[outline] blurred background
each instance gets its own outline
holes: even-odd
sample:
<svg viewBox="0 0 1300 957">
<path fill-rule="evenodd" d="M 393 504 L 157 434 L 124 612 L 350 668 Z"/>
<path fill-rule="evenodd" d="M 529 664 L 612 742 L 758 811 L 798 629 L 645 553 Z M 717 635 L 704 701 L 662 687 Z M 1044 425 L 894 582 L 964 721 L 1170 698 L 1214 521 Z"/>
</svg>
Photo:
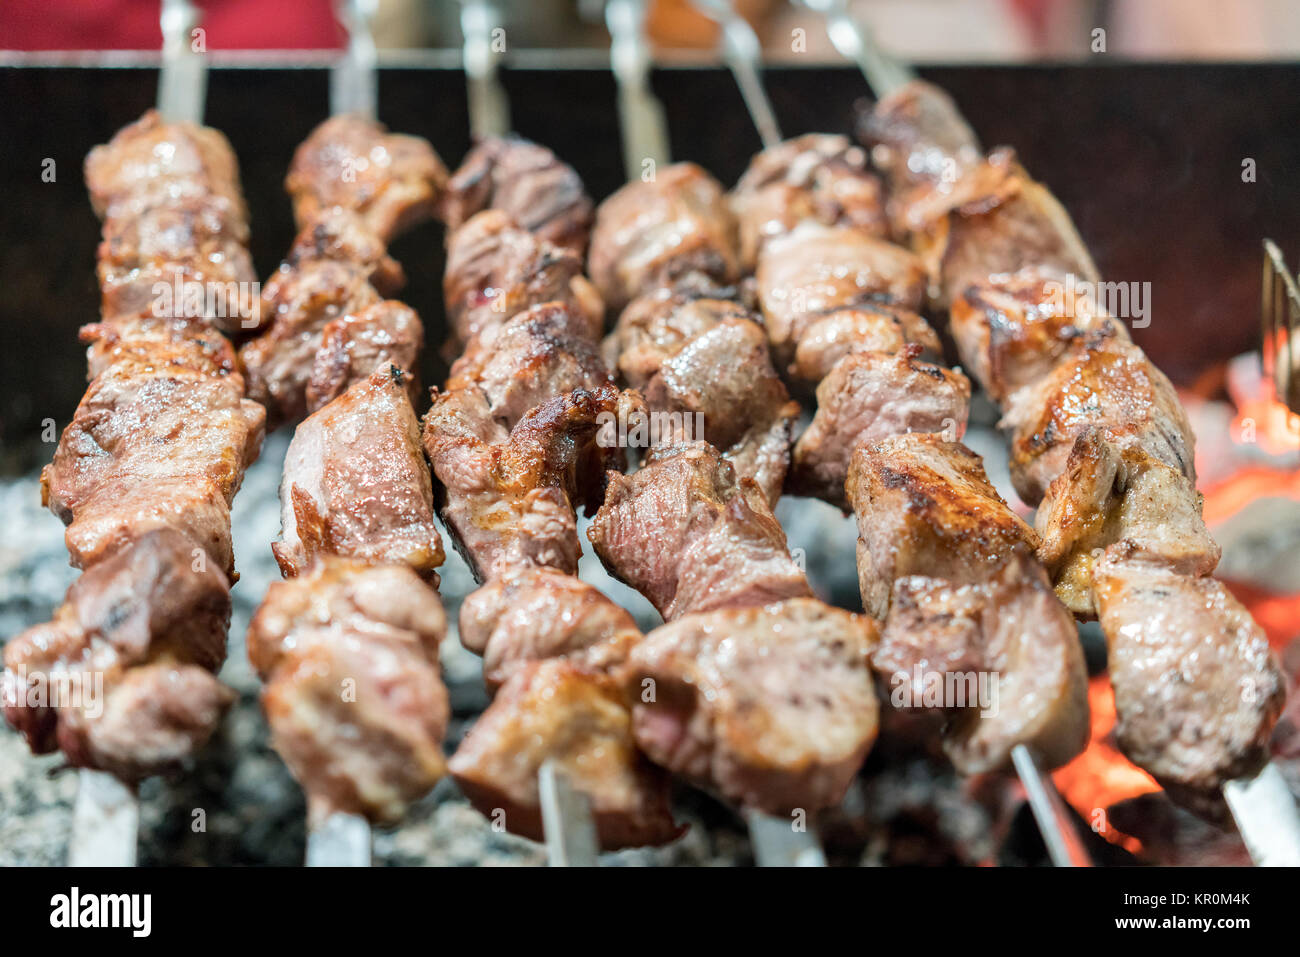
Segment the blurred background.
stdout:
<svg viewBox="0 0 1300 957">
<path fill-rule="evenodd" d="M 1300 53 L 1300 4 L 1292 0 L 850 0 L 855 13 L 874 28 L 882 44 L 907 58 L 923 62 L 1019 61 L 1082 58 L 1091 55 L 1094 28 L 1106 29 L 1106 53 L 1126 58 L 1260 60 L 1293 58 Z M 21 51 L 148 50 L 159 48 L 158 0 L 6 0 L 0 7 L 0 49 Z M 199 0 L 210 50 L 331 49 L 343 43 L 330 0 Z M 600 0 L 496 0 L 511 45 L 519 49 L 607 47 Z M 460 46 L 459 5 L 455 0 L 379 0 L 374 33 L 380 49 L 434 49 Z M 788 0 L 737 0 L 736 5 L 762 37 L 768 59 L 837 60 L 813 14 Z M 649 0 L 649 31 L 660 55 L 711 49 L 717 42 L 716 26 L 685 0 Z"/>
</svg>

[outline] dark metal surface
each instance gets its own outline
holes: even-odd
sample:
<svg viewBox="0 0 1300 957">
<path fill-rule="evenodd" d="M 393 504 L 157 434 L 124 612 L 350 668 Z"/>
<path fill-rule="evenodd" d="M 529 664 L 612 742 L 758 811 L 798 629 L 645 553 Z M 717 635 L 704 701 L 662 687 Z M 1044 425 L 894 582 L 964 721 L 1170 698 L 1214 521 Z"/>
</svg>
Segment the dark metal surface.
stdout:
<svg viewBox="0 0 1300 957">
<path fill-rule="evenodd" d="M 1207 365 L 1258 346 L 1259 242 L 1270 235 L 1292 259 L 1300 252 L 1300 69 L 1292 65 L 1116 65 L 924 68 L 922 74 L 949 89 L 986 144 L 1013 143 L 1032 172 L 1051 186 L 1070 210 L 1108 280 L 1152 282 L 1153 319 L 1134 336 L 1176 381 L 1189 381 Z M 77 327 L 98 317 L 93 254 L 99 231 L 80 176 L 84 154 L 153 104 L 158 74 L 151 69 L 1 68 L 0 180 L 8 188 L 0 212 L 0 416 L 1 468 L 10 472 L 48 459 L 50 449 L 38 442 L 43 419 L 65 425 L 84 388 L 84 355 L 75 338 Z M 209 79 L 207 122 L 227 133 L 239 155 L 253 226 L 252 253 L 263 278 L 275 268 L 292 238 L 290 208 L 280 186 L 293 149 L 328 112 L 328 72 L 323 69 L 213 69 Z M 503 76 L 517 130 L 554 148 L 577 168 L 598 198 L 623 182 L 615 83 L 607 70 L 505 70 Z M 656 70 L 652 86 L 666 106 L 674 158 L 699 161 L 730 185 L 760 145 L 732 77 L 722 67 Z M 379 115 L 394 129 L 428 136 L 450 165 L 468 148 L 465 82 L 456 69 L 388 69 L 381 73 Z M 771 68 L 764 81 L 785 134 L 851 128 L 853 104 L 866 93 L 858 70 L 846 68 Z M 403 296 L 423 315 L 432 344 L 441 339 L 441 230 L 431 224 L 398 241 L 393 251 L 411 277 Z M 429 349 L 426 382 L 441 381 L 435 349 Z M 56 181 L 42 181 L 43 160 L 56 161 Z M 1255 182 L 1242 181 L 1244 161 L 1253 160 Z"/>
</svg>

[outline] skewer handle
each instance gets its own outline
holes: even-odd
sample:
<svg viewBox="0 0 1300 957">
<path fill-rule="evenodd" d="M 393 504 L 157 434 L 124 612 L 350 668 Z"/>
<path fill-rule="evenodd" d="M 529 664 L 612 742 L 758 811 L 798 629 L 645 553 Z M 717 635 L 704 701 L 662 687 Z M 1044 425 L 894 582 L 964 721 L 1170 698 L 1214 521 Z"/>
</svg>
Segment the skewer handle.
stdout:
<svg viewBox="0 0 1300 957">
<path fill-rule="evenodd" d="M 1255 776 L 1227 782 L 1223 788 L 1224 796 L 1253 862 L 1258 866 L 1300 866 L 1300 818 L 1295 799 L 1276 765 L 1271 762 Z"/>
<path fill-rule="evenodd" d="M 722 29 L 723 55 L 734 76 L 752 120 L 759 133 L 764 149 L 780 143 L 783 138 L 773 110 L 762 84 L 759 73 L 761 46 L 753 30 L 745 20 L 736 13 L 729 0 L 695 0 L 695 5 L 708 16 L 718 22 Z"/>
<path fill-rule="evenodd" d="M 78 867 L 134 867 L 137 860 L 139 806 L 135 790 L 112 775 L 102 771 L 80 770 L 78 777 L 78 789 L 74 805 L 69 864 Z"/>
<path fill-rule="evenodd" d="M 1071 817 L 1049 776 L 1040 769 L 1033 755 L 1025 745 L 1019 744 L 1012 749 L 1011 755 L 1014 766 L 1025 788 L 1028 801 L 1053 864 L 1059 867 L 1092 867 L 1092 861 L 1075 828 Z"/>
<path fill-rule="evenodd" d="M 460 19 L 463 37 L 463 58 L 468 86 L 470 129 L 475 138 L 505 135 L 511 127 L 509 103 L 499 79 L 497 54 L 493 49 L 493 31 L 501 26 L 499 13 L 495 5 L 487 0 L 461 0 L 462 6 Z"/>
<path fill-rule="evenodd" d="M 195 51 L 193 33 L 200 21 L 200 15 L 191 0 L 163 0 L 160 21 L 163 43 L 157 102 L 157 108 L 165 119 L 172 122 L 202 123 L 206 96 L 206 65 L 203 53 Z"/>
<path fill-rule="evenodd" d="M 915 75 L 910 68 L 883 53 L 876 44 L 869 28 L 852 14 L 845 0 L 797 0 L 805 7 L 823 16 L 828 39 L 840 54 L 856 63 L 874 94 L 879 98 L 915 79 Z"/>
<path fill-rule="evenodd" d="M 332 114 L 357 113 L 373 118 L 377 115 L 377 55 L 370 24 L 377 9 L 377 0 L 337 0 L 337 16 L 348 32 L 348 47 L 332 70 L 330 78 L 330 105 Z"/>
<path fill-rule="evenodd" d="M 648 159 L 661 166 L 671 161 L 665 110 L 651 91 L 649 83 L 650 56 L 644 32 L 645 16 L 645 0 L 609 0 L 605 8 L 606 25 L 611 35 L 611 67 L 618 85 L 618 97 L 626 178 L 630 181 L 638 180 L 643 173 L 642 164 Z"/>
</svg>

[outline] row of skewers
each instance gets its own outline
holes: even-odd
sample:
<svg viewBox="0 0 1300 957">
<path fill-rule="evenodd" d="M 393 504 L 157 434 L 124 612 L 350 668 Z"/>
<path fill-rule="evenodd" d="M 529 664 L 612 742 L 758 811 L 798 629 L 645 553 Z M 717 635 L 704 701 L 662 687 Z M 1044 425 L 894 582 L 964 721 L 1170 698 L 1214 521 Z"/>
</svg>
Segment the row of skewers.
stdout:
<svg viewBox="0 0 1300 957">
<path fill-rule="evenodd" d="M 287 579 L 270 590 L 248 633 L 275 745 L 305 789 L 317 834 L 344 820 L 394 821 L 448 769 L 472 803 L 516 833 L 542 838 L 548 781 L 580 797 L 605 848 L 675 838 L 667 771 L 749 810 L 790 819 L 839 804 L 876 736 L 876 684 L 930 671 L 994 673 L 1005 685 L 999 714 L 946 713 L 945 750 L 964 773 L 1007 769 L 1019 749 L 1052 768 L 1083 748 L 1088 723 L 1082 659 L 1070 613 L 1099 614 L 1109 637 L 1124 747 L 1177 797 L 1210 814 L 1223 781 L 1258 770 L 1283 688 L 1258 626 L 1209 575 L 1218 553 L 1199 519 L 1186 422 L 1168 383 L 1095 302 L 1050 300 L 1050 282 L 1096 274 L 1063 209 L 1002 150 L 983 156 L 946 95 L 916 82 L 888 95 L 863 122 L 871 153 L 834 134 L 803 137 L 764 150 L 731 194 L 693 164 L 666 165 L 593 207 L 574 171 L 542 147 L 513 138 L 483 139 L 450 179 L 429 145 L 352 114 L 327 120 L 298 150 L 288 180 L 300 233 L 253 316 L 161 317 L 140 292 L 178 268 L 197 282 L 251 280 L 234 156 L 218 133 L 149 116 L 91 155 L 86 176 L 106 229 L 100 259 L 104 320 L 89 332 L 92 384 L 43 479 L 82 574 L 53 623 L 33 629 L 6 647 L 7 676 L 94 669 L 107 675 L 111 721 L 66 709 L 5 709 L 37 751 L 60 747 L 73 763 L 136 781 L 200 749 L 229 697 L 215 680 L 229 614 L 229 501 L 261 442 L 263 405 L 273 424 L 301 419 L 286 459 L 277 559 Z M 460 356 L 421 424 L 414 411 L 420 319 L 390 296 L 402 279 L 385 248 L 396 232 L 436 213 L 447 225 L 446 311 Z M 817 601 L 771 510 L 783 489 L 856 512 L 864 617 Z M 434 510 L 482 585 L 461 608 L 460 641 L 481 655 L 494 700 L 447 764 L 441 750 L 449 710 L 436 659 L 447 624 L 435 590 L 443 552 Z M 971 390 L 963 373 L 946 367 L 923 310 L 950 316 L 964 364 L 1007 412 L 1018 491 L 1045 500 L 1035 531 L 1006 506 L 960 438 Z M 644 636 L 628 614 L 577 577 L 579 506 L 595 514 L 587 535 L 607 569 L 645 594 L 668 623 Z M 623 434 L 648 427 L 630 477 Z M 817 411 L 793 443 L 802 399 L 813 393 Z M 185 430 L 184 455 L 159 456 Z M 237 358 L 221 332 L 248 337 Z"/>
</svg>

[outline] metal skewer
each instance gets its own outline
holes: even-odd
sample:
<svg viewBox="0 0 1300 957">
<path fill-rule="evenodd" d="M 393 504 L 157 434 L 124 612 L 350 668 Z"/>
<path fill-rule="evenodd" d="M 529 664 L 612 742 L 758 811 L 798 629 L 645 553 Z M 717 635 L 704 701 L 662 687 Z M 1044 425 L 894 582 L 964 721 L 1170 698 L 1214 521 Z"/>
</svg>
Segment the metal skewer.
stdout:
<svg viewBox="0 0 1300 957">
<path fill-rule="evenodd" d="M 74 802 L 69 863 L 75 866 L 105 866 L 132 867 L 136 865 L 139 816 L 138 797 L 134 789 L 106 772 L 84 769 L 78 772 L 78 791 Z M 200 14 L 191 0 L 163 0 L 160 21 L 163 43 L 156 106 L 161 115 L 170 122 L 202 123 L 206 96 L 206 62 L 202 53 L 195 51 L 193 33 L 200 22 Z"/>
<path fill-rule="evenodd" d="M 783 138 L 769 100 L 762 85 L 759 73 L 761 46 L 752 28 L 734 9 L 729 0 L 694 0 L 695 6 L 721 26 L 723 55 L 737 82 L 747 109 L 758 132 L 764 148 L 776 146 Z"/>
<path fill-rule="evenodd" d="M 505 135 L 511 128 L 509 103 L 499 79 L 498 55 L 493 49 L 493 32 L 502 28 L 500 16 L 495 4 L 487 0 L 461 0 L 462 7 L 460 19 L 463 37 L 463 60 L 467 81 L 470 127 L 475 137 Z"/>
<path fill-rule="evenodd" d="M 645 0 L 609 0 L 605 8 L 606 23 L 611 36 L 611 67 L 616 79 L 626 177 L 630 181 L 641 177 L 646 159 L 660 166 L 669 162 L 668 135 L 664 109 L 651 90 L 649 83 L 650 54 L 644 31 L 645 21 Z"/>
<path fill-rule="evenodd" d="M 1227 782 L 1223 787 L 1223 794 L 1253 862 L 1258 866 L 1300 866 L 1300 821 L 1295 800 L 1277 766 L 1270 761 L 1254 778 L 1241 778 Z"/>
<path fill-rule="evenodd" d="M 856 63 L 876 96 L 881 97 L 915 79 L 916 75 L 907 65 L 884 54 L 875 43 L 869 28 L 852 14 L 845 0 L 795 0 L 800 4 L 823 17 L 828 38 L 840 54 Z"/>
<path fill-rule="evenodd" d="M 1049 775 L 1042 771 L 1030 750 L 1023 744 L 1018 744 L 1011 750 L 1011 757 L 1016 770 L 1025 788 L 1027 799 L 1052 863 L 1059 867 L 1090 867 L 1093 863 L 1074 827 L 1072 818 Z"/>
<path fill-rule="evenodd" d="M 589 802 L 585 795 L 571 787 L 566 777 L 548 759 L 540 768 L 538 774 L 539 796 L 549 866 L 595 867 L 598 863 L 599 841 Z"/>
</svg>

